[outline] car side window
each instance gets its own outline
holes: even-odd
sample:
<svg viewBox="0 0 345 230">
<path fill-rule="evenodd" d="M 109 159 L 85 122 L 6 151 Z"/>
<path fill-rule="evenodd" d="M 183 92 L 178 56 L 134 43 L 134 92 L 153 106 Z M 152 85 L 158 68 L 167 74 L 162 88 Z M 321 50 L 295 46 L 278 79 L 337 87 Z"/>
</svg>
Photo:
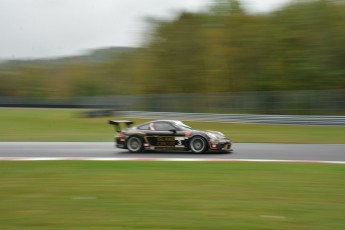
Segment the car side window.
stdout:
<svg viewBox="0 0 345 230">
<path fill-rule="evenodd" d="M 155 125 L 155 129 L 158 131 L 168 131 L 173 129 L 175 130 L 176 128 L 170 124 L 169 123 L 161 122 L 156 122 Z"/>
<path fill-rule="evenodd" d="M 143 130 L 149 130 L 149 124 L 145 124 L 138 126 L 138 129 Z"/>
</svg>

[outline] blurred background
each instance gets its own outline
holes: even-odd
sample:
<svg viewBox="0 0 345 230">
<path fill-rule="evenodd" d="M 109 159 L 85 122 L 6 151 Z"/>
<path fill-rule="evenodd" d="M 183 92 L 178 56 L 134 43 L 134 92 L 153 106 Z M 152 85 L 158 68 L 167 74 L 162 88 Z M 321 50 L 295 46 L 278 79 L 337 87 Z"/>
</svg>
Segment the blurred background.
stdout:
<svg viewBox="0 0 345 230">
<path fill-rule="evenodd" d="M 151 8 L 162 1 L 131 1 L 131 8 L 121 8 L 121 1 L 88 1 L 83 8 L 78 8 L 80 1 L 55 1 L 12 1 L 4 0 L 1 7 L 4 11 L 0 25 L 2 36 L 0 40 L 0 106 L 10 106 L 110 108 L 124 110 L 226 113 L 343 115 L 345 115 L 345 0 L 263 1 L 261 5 L 256 1 L 235 0 L 193 1 L 176 5 L 171 1 L 166 1 L 164 8 Z M 124 11 L 127 16 L 146 6 L 152 10 L 133 16 L 138 23 L 134 25 L 127 23 L 119 11 Z M 94 43 L 88 42 L 87 37 L 99 39 Z M 83 28 L 87 33 L 78 33 L 77 28 Z M 132 37 L 125 38 L 123 33 L 130 33 Z M 51 40 L 50 33 L 59 46 Z M 85 51 L 76 53 L 76 48 Z M 32 27 L 41 23 L 42 27 Z M 84 20 L 83 15 L 89 20 Z"/>
</svg>

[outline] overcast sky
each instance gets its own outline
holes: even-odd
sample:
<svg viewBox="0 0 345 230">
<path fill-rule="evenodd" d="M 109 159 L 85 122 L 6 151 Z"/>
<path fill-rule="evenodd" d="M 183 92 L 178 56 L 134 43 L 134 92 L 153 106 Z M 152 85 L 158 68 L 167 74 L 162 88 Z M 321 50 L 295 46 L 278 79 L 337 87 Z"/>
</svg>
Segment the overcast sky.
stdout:
<svg viewBox="0 0 345 230">
<path fill-rule="evenodd" d="M 37 58 L 73 55 L 79 54 L 86 50 L 95 49 L 104 47 L 123 46 L 140 46 L 142 41 L 143 35 L 148 28 L 145 22 L 145 17 L 158 17 L 171 18 L 178 12 L 182 10 L 197 11 L 206 7 L 213 0 L 0 0 L 0 60 L 9 59 Z M 265 12 L 279 7 L 289 2 L 289 0 L 241 0 L 246 9 L 252 12 Z"/>
</svg>

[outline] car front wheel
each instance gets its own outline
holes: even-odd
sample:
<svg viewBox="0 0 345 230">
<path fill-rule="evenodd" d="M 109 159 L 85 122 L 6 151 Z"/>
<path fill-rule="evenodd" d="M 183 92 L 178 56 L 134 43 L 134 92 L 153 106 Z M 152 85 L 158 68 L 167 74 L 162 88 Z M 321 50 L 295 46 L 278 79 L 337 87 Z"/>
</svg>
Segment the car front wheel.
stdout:
<svg viewBox="0 0 345 230">
<path fill-rule="evenodd" d="M 127 147 L 130 152 L 141 152 L 143 147 L 143 142 L 140 137 L 134 136 L 132 137 L 130 137 L 127 142 Z"/>
<path fill-rule="evenodd" d="M 203 153 L 205 152 L 207 148 L 207 144 L 205 139 L 203 137 L 197 136 L 198 137 L 193 137 L 190 142 L 190 148 L 192 152 L 197 153 Z"/>
</svg>

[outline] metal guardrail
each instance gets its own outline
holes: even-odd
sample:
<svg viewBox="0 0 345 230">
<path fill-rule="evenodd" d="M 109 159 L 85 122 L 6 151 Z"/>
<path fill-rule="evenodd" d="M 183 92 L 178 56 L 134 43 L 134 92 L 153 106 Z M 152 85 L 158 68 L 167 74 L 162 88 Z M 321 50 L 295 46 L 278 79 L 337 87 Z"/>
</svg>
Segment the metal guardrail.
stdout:
<svg viewBox="0 0 345 230">
<path fill-rule="evenodd" d="M 116 114 L 120 116 L 127 117 L 137 118 L 160 119 L 174 119 L 181 120 L 213 122 L 234 123 L 241 123 L 264 124 L 273 124 L 296 125 L 318 125 L 341 126 L 345 126 L 345 116 L 327 116 L 305 115 L 252 115 L 230 114 L 221 114 L 199 113 L 186 113 L 164 112 L 154 112 L 132 111 L 117 111 Z"/>
</svg>

